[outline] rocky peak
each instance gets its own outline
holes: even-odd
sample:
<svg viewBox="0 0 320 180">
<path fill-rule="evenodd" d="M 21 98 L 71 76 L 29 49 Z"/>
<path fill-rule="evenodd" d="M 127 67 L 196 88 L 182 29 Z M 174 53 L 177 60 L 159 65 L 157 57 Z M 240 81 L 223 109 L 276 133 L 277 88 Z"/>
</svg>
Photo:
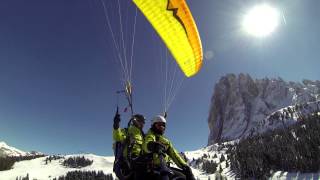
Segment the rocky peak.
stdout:
<svg viewBox="0 0 320 180">
<path fill-rule="evenodd" d="M 300 104 L 320 100 L 320 82 L 318 81 L 303 80 L 303 83 L 287 82 L 280 78 L 268 79 L 270 78 L 257 79 L 253 79 L 247 74 L 241 74 L 237 75 L 233 74 L 228 74 L 220 79 L 218 83 L 215 85 L 214 92 L 211 101 L 211 105 L 209 113 L 208 122 L 210 133 L 208 140 L 208 145 L 218 142 L 240 138 L 249 134 L 251 130 L 255 128 L 267 117 L 274 112 L 282 108 L 292 105 Z"/>
</svg>

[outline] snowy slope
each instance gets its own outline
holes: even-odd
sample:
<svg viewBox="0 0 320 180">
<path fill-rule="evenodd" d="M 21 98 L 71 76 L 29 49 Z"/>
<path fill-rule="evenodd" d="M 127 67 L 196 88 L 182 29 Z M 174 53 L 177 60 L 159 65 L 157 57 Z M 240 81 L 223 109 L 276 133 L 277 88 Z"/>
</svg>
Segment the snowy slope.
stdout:
<svg viewBox="0 0 320 180">
<path fill-rule="evenodd" d="M 202 169 L 202 164 L 198 165 L 196 165 L 195 161 L 204 157 L 205 160 L 213 161 L 218 164 L 217 171 L 220 165 L 221 165 L 222 170 L 223 170 L 221 174 L 222 176 L 228 179 L 235 179 L 235 174 L 231 171 L 229 167 L 226 167 L 226 161 L 224 161 L 220 163 L 220 159 L 223 154 L 226 158 L 226 148 L 222 148 L 218 146 L 220 145 L 215 144 L 195 151 L 189 151 L 185 152 L 185 156 L 186 155 L 188 159 L 188 163 L 192 166 L 195 177 L 198 178 L 202 180 L 207 180 L 210 176 L 210 179 L 216 179 L 218 174 L 218 173 L 209 174 L 204 172 Z M 214 156 L 215 155 L 218 157 L 214 158 Z M 231 144 L 234 142 L 228 142 Z M 224 143 L 227 144 L 229 143 Z"/>
<path fill-rule="evenodd" d="M 26 156 L 28 153 L 15 148 L 7 145 L 5 142 L 0 142 L 0 156 Z"/>
<path fill-rule="evenodd" d="M 43 157 L 31 160 L 27 160 L 15 163 L 13 169 L 5 171 L 0 171 L 0 180 L 16 180 L 16 177 L 25 177 L 28 173 L 30 179 L 45 180 L 50 180 L 66 174 L 67 172 L 79 170 L 84 171 L 102 171 L 106 174 L 112 173 L 114 157 L 110 156 L 99 156 L 91 154 L 75 154 L 73 155 L 68 155 L 64 156 L 63 155 L 64 159 L 53 160 L 47 164 L 45 162 L 46 157 Z M 219 173 L 208 174 L 201 170 L 203 165 L 196 165 L 195 162 L 197 159 L 202 158 L 205 154 L 206 160 L 212 160 L 218 164 L 217 171 L 221 165 L 222 169 L 221 175 L 227 179 L 236 179 L 234 174 L 226 165 L 226 161 L 220 162 L 220 159 L 223 154 L 226 158 L 226 149 L 225 145 L 234 143 L 235 141 L 231 142 L 227 142 L 222 145 L 215 144 L 195 151 L 190 151 L 184 152 L 188 159 L 188 163 L 192 166 L 192 170 L 196 178 L 196 179 L 203 180 L 214 179 L 219 176 Z M 68 168 L 61 165 L 65 158 L 83 156 L 88 159 L 93 160 L 93 164 L 87 167 L 82 168 L 78 169 L 74 168 Z M 278 172 L 273 173 L 271 179 L 319 179 L 320 177 L 320 173 L 316 174 L 309 173 L 305 174 L 295 173 L 282 172 L 278 171 Z M 213 158 L 215 154 L 217 157 Z"/>
<path fill-rule="evenodd" d="M 79 156 L 83 156 L 88 159 L 93 160 L 93 164 L 87 167 L 81 168 L 80 169 L 74 168 L 69 168 L 62 166 L 63 159 L 53 160 L 46 165 L 45 162 L 46 157 L 38 158 L 36 159 L 23 161 L 15 163 L 13 169 L 6 171 L 0 171 L 0 180 L 16 180 L 16 177 L 25 177 L 28 173 L 30 179 L 47 180 L 64 175 L 70 171 L 82 170 L 80 171 L 102 171 L 106 174 L 112 173 L 114 157 L 109 157 L 99 156 L 91 154 L 77 154 L 75 155 L 68 155 L 63 158 L 67 159 L 69 157 Z M 199 170 L 193 168 L 193 171 L 196 177 L 205 180 L 211 175 L 206 174 Z M 205 153 L 200 150 L 196 153 L 193 155 L 197 158 L 197 153 Z M 192 158 L 192 155 L 188 155 Z M 211 177 L 215 177 L 212 174 Z"/>
<path fill-rule="evenodd" d="M 218 167 L 221 165 L 222 169 L 221 175 L 225 178 L 229 180 L 229 179 L 232 180 L 237 179 L 235 174 L 229 169 L 231 168 L 226 167 L 226 161 L 224 161 L 220 163 L 220 158 L 223 154 L 226 158 L 226 152 L 227 148 L 224 146 L 228 144 L 232 144 L 237 141 L 231 141 L 233 142 L 229 142 L 223 143 L 221 147 L 217 144 L 212 145 L 195 151 L 191 151 L 185 152 L 186 155 L 189 160 L 189 162 L 193 167 L 193 171 L 196 177 L 200 179 L 201 180 L 208 180 L 208 178 L 213 179 L 218 179 L 218 173 L 210 174 L 204 173 L 206 172 L 201 171 L 201 166 L 200 164 L 200 168 L 194 168 L 195 164 L 191 161 L 194 159 L 194 160 L 198 159 L 202 157 L 206 154 L 207 160 L 212 160 L 217 163 L 218 163 Z M 270 179 L 275 180 L 301 179 L 302 180 L 316 179 L 320 179 L 320 170 L 319 173 L 310 173 L 288 172 L 278 171 L 273 173 Z M 217 158 L 213 158 L 215 154 L 216 156 L 217 154 Z M 219 168 L 216 169 L 219 171 Z"/>
<path fill-rule="evenodd" d="M 8 145 L 4 142 L 0 142 L 0 157 L 3 156 L 26 156 L 39 155 L 43 155 L 43 153 L 34 151 L 29 152 L 25 152 L 14 147 L 12 147 Z"/>
<path fill-rule="evenodd" d="M 112 169 L 113 165 L 114 157 L 107 157 L 99 156 L 91 154 L 78 154 L 76 155 L 68 155 L 64 157 L 66 158 L 76 156 L 83 156 L 88 159 L 93 160 L 93 164 L 87 167 L 82 168 L 78 169 L 74 168 L 69 168 L 62 166 L 63 159 L 53 160 L 46 165 L 45 162 L 46 157 L 39 158 L 31 160 L 22 161 L 15 163 L 13 169 L 6 171 L 0 171 L 0 180 L 15 180 L 17 176 L 25 177 L 28 173 L 30 179 L 47 180 L 64 175 L 68 172 L 77 170 L 86 171 L 102 171 L 106 174 L 112 173 Z"/>
<path fill-rule="evenodd" d="M 37 158 L 32 160 L 27 160 L 16 162 L 11 170 L 4 171 L 0 171 L 0 180 L 16 180 L 16 177 L 25 177 L 28 173 L 30 179 L 45 180 L 53 179 L 66 174 L 67 172 L 79 170 L 84 171 L 102 171 L 106 174 L 113 173 L 113 164 L 114 158 L 113 156 L 107 157 L 103 156 L 99 156 L 91 154 L 76 154 L 63 156 L 62 155 L 63 159 L 52 160 L 50 163 L 45 161 L 48 156 L 46 157 Z M 77 157 L 82 156 L 93 161 L 92 165 L 80 169 L 74 168 L 68 168 L 61 165 L 64 159 L 71 157 Z M 218 147 L 217 145 L 213 145 L 196 151 L 186 152 L 187 158 L 191 160 L 200 158 L 203 154 L 211 152 L 216 152 Z M 8 146 L 5 142 L 0 143 L 2 148 L 7 155 L 28 155 L 29 153 L 24 152 L 13 147 Z M 213 175 L 207 174 L 197 168 L 191 167 L 196 177 L 202 180 L 207 180 L 210 175 L 211 179 L 215 177 L 214 173 Z M 192 165 L 191 161 L 188 162 Z M 220 154 L 223 152 L 222 150 Z"/>
<path fill-rule="evenodd" d="M 306 117 L 311 114 L 320 112 L 320 101 L 316 101 L 314 102 L 310 102 L 294 106 L 290 106 L 283 108 L 279 109 L 279 110 L 274 112 L 268 116 L 262 121 L 260 121 L 256 127 L 252 128 L 252 134 L 261 134 L 267 131 L 272 130 L 279 128 L 282 128 L 287 127 L 299 121 L 301 117 Z"/>
</svg>

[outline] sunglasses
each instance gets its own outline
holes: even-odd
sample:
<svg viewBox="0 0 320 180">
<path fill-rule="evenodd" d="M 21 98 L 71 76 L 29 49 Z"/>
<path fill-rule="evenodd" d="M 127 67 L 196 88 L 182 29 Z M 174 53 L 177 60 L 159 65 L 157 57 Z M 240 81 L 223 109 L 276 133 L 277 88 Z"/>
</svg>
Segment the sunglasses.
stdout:
<svg viewBox="0 0 320 180">
<path fill-rule="evenodd" d="M 158 126 L 166 127 L 166 124 L 164 123 L 156 123 L 157 127 Z"/>
<path fill-rule="evenodd" d="M 140 124 L 145 124 L 145 121 L 143 120 L 139 120 L 136 122 L 142 123 Z"/>
</svg>

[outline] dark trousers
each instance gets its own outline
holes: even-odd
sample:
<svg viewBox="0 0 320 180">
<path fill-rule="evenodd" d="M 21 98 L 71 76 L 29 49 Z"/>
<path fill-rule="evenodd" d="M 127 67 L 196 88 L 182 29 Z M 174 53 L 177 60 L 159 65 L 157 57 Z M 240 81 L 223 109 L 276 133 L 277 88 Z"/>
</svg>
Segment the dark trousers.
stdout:
<svg viewBox="0 0 320 180">
<path fill-rule="evenodd" d="M 169 168 L 173 171 L 173 175 L 169 176 L 171 180 L 172 179 L 181 180 L 186 180 L 186 177 L 182 170 L 175 168 L 171 167 Z"/>
<path fill-rule="evenodd" d="M 158 173 L 155 173 L 149 174 L 149 176 L 145 179 L 142 180 L 173 180 L 171 179 L 178 180 L 186 180 L 186 176 L 184 174 L 182 170 L 176 168 L 170 167 L 169 168 L 172 172 L 172 174 L 164 174 L 162 175 Z"/>
<path fill-rule="evenodd" d="M 151 157 L 145 156 L 141 156 L 137 157 L 134 157 L 132 163 L 133 170 L 133 174 L 134 180 L 152 180 L 151 171 L 149 166 L 150 158 Z"/>
</svg>

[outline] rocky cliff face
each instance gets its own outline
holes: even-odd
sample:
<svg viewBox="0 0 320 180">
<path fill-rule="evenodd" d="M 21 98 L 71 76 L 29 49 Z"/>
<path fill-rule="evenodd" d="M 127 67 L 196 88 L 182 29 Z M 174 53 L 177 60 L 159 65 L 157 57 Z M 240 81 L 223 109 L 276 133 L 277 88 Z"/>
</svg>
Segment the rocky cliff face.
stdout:
<svg viewBox="0 0 320 180">
<path fill-rule="evenodd" d="M 246 136 L 260 128 L 265 127 L 266 119 L 271 118 L 269 117 L 276 118 L 272 114 L 281 109 L 289 106 L 293 106 L 303 104 L 310 102 L 315 102 L 320 100 L 320 81 L 315 81 L 305 80 L 301 83 L 291 82 L 284 82 L 281 78 L 275 79 L 270 79 L 266 78 L 262 79 L 253 79 L 247 74 L 240 74 L 237 76 L 233 74 L 228 74 L 220 79 L 214 89 L 214 93 L 211 100 L 211 104 L 208 122 L 210 133 L 208 140 L 208 145 L 229 140 L 237 139 Z M 293 120 L 297 120 L 297 117 L 291 118 Z M 288 123 L 291 121 L 285 121 Z M 317 105 L 313 107 L 318 107 Z"/>
</svg>

